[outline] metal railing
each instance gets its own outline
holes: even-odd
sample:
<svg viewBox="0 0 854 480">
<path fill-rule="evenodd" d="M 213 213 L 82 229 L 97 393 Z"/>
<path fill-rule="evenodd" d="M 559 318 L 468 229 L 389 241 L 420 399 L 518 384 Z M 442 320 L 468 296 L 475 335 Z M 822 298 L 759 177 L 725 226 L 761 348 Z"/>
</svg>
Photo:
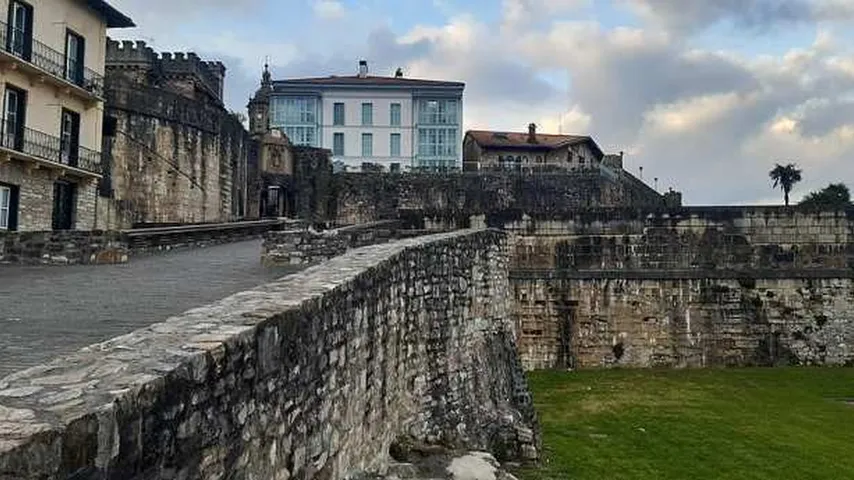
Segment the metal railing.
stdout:
<svg viewBox="0 0 854 480">
<path fill-rule="evenodd" d="M 101 175 L 101 153 L 84 147 L 79 147 L 75 149 L 69 148 L 61 138 L 43 133 L 26 127 L 18 128 L 5 122 L 0 122 L 0 146 L 48 161 L 77 168 Z"/>
<path fill-rule="evenodd" d="M 81 64 L 77 60 L 62 53 L 33 38 L 29 38 L 23 30 L 16 28 L 10 28 L 7 23 L 0 21 L 0 49 L 29 63 L 45 71 L 58 78 L 80 87 L 98 97 L 104 97 L 104 77 Z"/>
</svg>

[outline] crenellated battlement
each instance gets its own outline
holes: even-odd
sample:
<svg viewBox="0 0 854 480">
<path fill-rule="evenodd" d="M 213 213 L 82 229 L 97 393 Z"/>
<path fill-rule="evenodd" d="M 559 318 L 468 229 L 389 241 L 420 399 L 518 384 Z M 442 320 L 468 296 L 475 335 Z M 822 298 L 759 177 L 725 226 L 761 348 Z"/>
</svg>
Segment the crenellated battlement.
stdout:
<svg viewBox="0 0 854 480">
<path fill-rule="evenodd" d="M 107 42 L 106 69 L 140 69 L 145 70 L 155 76 L 167 79 L 191 79 L 218 100 L 222 102 L 224 81 L 226 70 L 225 65 L 219 61 L 203 61 L 195 52 L 164 52 L 158 53 L 143 41 L 116 41 L 108 38 Z"/>
</svg>

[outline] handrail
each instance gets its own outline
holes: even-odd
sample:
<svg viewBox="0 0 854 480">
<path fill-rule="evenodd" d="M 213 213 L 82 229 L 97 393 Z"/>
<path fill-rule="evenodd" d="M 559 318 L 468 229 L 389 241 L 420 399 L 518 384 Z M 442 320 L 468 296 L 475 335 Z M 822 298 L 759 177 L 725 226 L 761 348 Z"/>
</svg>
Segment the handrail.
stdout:
<svg viewBox="0 0 854 480">
<path fill-rule="evenodd" d="M 102 174 L 101 153 L 81 146 L 75 152 L 64 147 L 62 139 L 27 127 L 20 128 L 4 120 L 0 125 L 0 146 L 55 163 L 77 168 L 98 174 Z"/>
<path fill-rule="evenodd" d="M 0 50 L 24 60 L 56 77 L 79 87 L 100 98 L 104 97 L 104 77 L 83 65 L 77 65 L 77 61 L 41 42 L 34 38 L 27 38 L 26 32 L 16 28 L 10 28 L 7 23 L 0 21 Z"/>
</svg>

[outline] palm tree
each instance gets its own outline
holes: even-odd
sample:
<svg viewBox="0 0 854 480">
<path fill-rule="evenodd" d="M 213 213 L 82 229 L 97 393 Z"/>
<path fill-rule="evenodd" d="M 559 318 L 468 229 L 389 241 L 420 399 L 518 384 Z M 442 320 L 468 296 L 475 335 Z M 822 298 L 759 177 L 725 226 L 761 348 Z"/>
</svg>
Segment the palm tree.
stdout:
<svg viewBox="0 0 854 480">
<path fill-rule="evenodd" d="M 790 163 L 785 166 L 778 164 L 768 173 L 770 177 L 774 182 L 773 188 L 781 188 L 784 193 L 785 206 L 789 206 L 789 195 L 794 185 L 802 180 L 802 171 L 794 164 Z"/>
</svg>

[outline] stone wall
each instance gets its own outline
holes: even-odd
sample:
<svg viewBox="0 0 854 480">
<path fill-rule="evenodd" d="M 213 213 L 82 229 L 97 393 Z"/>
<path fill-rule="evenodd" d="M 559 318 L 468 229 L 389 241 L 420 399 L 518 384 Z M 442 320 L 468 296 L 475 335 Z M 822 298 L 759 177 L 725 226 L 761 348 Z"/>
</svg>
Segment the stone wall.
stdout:
<svg viewBox="0 0 854 480">
<path fill-rule="evenodd" d="M 49 231 L 27 232 L 8 232 L 0 231 L 0 264 L 57 265 L 90 264 L 104 264 L 125 263 L 129 257 L 126 243 L 118 232 L 88 231 Z"/>
<path fill-rule="evenodd" d="M 351 249 L 388 242 L 397 239 L 413 237 L 429 233 L 423 230 L 403 230 L 401 221 L 392 220 L 319 231 L 305 227 L 280 231 L 272 231 L 265 234 L 262 248 L 261 261 L 265 266 L 290 265 L 310 265 L 323 262 L 340 255 Z"/>
<path fill-rule="evenodd" d="M 106 115 L 116 120 L 115 136 L 105 136 L 103 148 L 107 174 L 100 193 L 117 204 L 119 210 L 135 224 L 222 222 L 240 218 L 247 213 L 247 162 L 250 146 L 249 135 L 240 122 L 221 107 L 198 102 L 164 90 L 137 84 L 130 84 L 111 76 L 107 86 Z M 106 228 L 116 228 L 120 225 L 101 225 Z"/>
<path fill-rule="evenodd" d="M 360 471 L 382 471 L 388 462 L 390 446 L 400 439 L 491 451 L 504 460 L 536 457 L 536 420 L 514 345 L 514 329 L 509 317 L 505 235 L 492 231 L 465 231 L 367 247 L 275 282 L 169 319 L 164 323 L 85 349 L 71 356 L 0 379 L 0 477 L 11 478 L 175 478 L 338 479 Z"/>
<path fill-rule="evenodd" d="M 663 204 L 662 196 L 640 182 L 623 181 L 619 175 L 598 169 L 592 171 L 534 174 L 517 174 L 502 172 L 489 172 L 446 174 L 335 174 L 336 219 L 342 223 L 355 224 L 384 219 L 397 218 L 399 211 L 414 212 L 422 216 L 443 216 L 453 223 L 473 215 L 504 216 L 525 212 L 542 214 L 573 211 L 581 208 L 611 206 L 659 206 Z"/>
<path fill-rule="evenodd" d="M 521 354 L 527 368 L 614 366 L 687 366 L 799 364 L 849 364 L 854 358 L 854 211 L 810 212 L 793 208 L 765 207 L 697 207 L 666 210 L 598 209 L 557 216 L 526 216 L 524 220 L 505 224 L 513 239 L 511 273 Z"/>
<path fill-rule="evenodd" d="M 277 220 L 263 220 L 261 221 L 233 222 L 222 224 L 189 225 L 155 228 L 144 228 L 122 231 L 122 238 L 128 246 L 132 256 L 136 256 L 189 248 L 202 248 L 215 245 L 262 238 L 269 231 L 285 227 L 288 222 Z"/>
<path fill-rule="evenodd" d="M 95 228 L 96 195 L 97 183 L 94 179 L 82 179 L 74 177 L 64 177 L 54 170 L 42 169 L 32 169 L 30 165 L 14 160 L 0 162 L 0 184 L 16 187 L 18 198 L 16 231 L 36 231 L 53 229 L 53 211 L 54 183 L 60 179 L 75 184 L 75 198 L 73 226 L 77 230 L 91 230 Z"/>
</svg>

